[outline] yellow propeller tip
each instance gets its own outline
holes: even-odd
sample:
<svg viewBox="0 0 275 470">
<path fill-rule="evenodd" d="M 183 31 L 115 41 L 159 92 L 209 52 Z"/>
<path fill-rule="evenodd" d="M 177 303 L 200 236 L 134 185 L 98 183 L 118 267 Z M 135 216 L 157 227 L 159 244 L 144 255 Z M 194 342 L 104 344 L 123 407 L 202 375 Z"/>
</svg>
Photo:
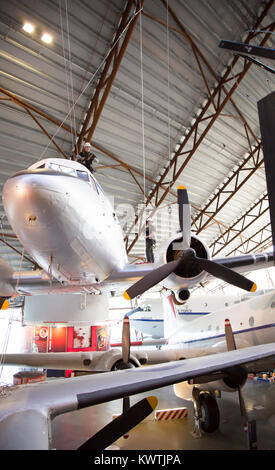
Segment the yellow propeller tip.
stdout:
<svg viewBox="0 0 275 470">
<path fill-rule="evenodd" d="M 255 292 L 257 288 L 257 285 L 254 283 L 250 291 L 251 292 Z"/>
<path fill-rule="evenodd" d="M 127 300 L 131 300 L 130 296 L 128 294 L 126 290 L 123 294 L 123 297 Z"/>
<path fill-rule="evenodd" d="M 155 409 L 158 403 L 158 399 L 154 396 L 150 396 L 146 398 L 149 404 L 153 411 L 154 408 Z"/>
<path fill-rule="evenodd" d="M 179 185 L 177 189 L 180 190 L 181 189 L 186 190 L 186 187 L 182 185 L 180 185 L 180 187 Z"/>
<path fill-rule="evenodd" d="M 8 309 L 9 305 L 10 305 L 8 300 L 5 300 L 2 305 L 1 309 L 4 310 Z"/>
</svg>

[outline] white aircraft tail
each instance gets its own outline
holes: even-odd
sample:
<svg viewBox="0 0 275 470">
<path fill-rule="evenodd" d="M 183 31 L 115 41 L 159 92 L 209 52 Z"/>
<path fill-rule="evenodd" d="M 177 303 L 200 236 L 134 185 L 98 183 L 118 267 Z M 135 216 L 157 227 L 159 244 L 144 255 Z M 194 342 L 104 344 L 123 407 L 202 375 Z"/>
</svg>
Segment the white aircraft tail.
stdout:
<svg viewBox="0 0 275 470">
<path fill-rule="evenodd" d="M 175 308 L 175 306 L 173 300 L 172 295 L 167 296 L 163 294 L 162 298 L 163 306 L 164 332 L 164 338 L 168 340 L 174 336 L 178 331 L 180 326 L 181 328 L 182 326 L 182 321 L 180 317 Z"/>
</svg>

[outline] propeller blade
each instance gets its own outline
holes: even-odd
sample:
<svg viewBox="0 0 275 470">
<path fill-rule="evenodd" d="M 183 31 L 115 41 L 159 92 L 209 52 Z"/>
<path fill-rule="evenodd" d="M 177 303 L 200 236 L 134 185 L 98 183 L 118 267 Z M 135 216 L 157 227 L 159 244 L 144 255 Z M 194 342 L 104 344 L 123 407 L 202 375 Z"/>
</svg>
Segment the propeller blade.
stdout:
<svg viewBox="0 0 275 470">
<path fill-rule="evenodd" d="M 250 421 L 248 420 L 248 416 L 242 391 L 241 386 L 238 386 L 238 394 L 240 409 L 241 414 L 245 430 L 248 434 L 248 449 L 257 449 L 256 423 L 254 420 Z M 232 329 L 231 324 L 229 319 L 225 319 L 225 332 L 227 347 L 228 351 L 236 350 L 237 349 L 234 336 Z"/>
<path fill-rule="evenodd" d="M 229 351 L 236 350 L 235 338 L 234 337 L 230 321 L 229 319 L 225 319 L 225 333 L 227 346 L 227 350 Z"/>
<path fill-rule="evenodd" d="M 225 319 L 225 334 L 227 346 L 227 350 L 230 351 L 235 350 L 237 349 L 234 336 L 232 329 L 231 324 L 229 319 Z M 239 401 L 240 405 L 241 414 L 246 420 L 247 422 L 247 414 L 245 405 L 240 385 L 238 388 Z"/>
<path fill-rule="evenodd" d="M 124 363 L 127 364 L 129 363 L 130 355 L 130 325 L 129 316 L 125 315 L 123 320 L 122 339 L 122 358 Z"/>
<path fill-rule="evenodd" d="M 123 397 L 123 406 L 122 410 L 123 414 L 127 412 L 130 408 L 130 400 L 129 396 L 125 396 L 127 397 Z"/>
<path fill-rule="evenodd" d="M 275 235 L 275 191 L 274 187 L 275 171 L 274 152 L 275 144 L 274 121 L 275 99 L 275 91 L 274 91 L 259 101 L 258 102 L 258 110 L 260 127 L 262 139 L 263 150 L 265 171 L 268 195 L 269 203 L 270 217 L 272 233 L 273 247 L 273 253 L 274 255 Z"/>
<path fill-rule="evenodd" d="M 123 320 L 122 337 L 122 356 L 123 364 L 120 366 L 124 369 L 131 368 L 130 359 L 130 321 L 128 315 L 125 315 Z M 127 412 L 129 410 L 130 406 L 130 399 L 127 395 L 126 397 L 123 397 L 123 413 Z"/>
<path fill-rule="evenodd" d="M 77 450 L 104 450 L 110 445 L 122 436 L 126 434 L 144 419 L 156 408 L 158 401 L 156 397 L 150 396 L 140 401 L 131 407 L 129 410 L 113 420 L 78 448 Z"/>
<path fill-rule="evenodd" d="M 161 266 L 153 270 L 141 279 L 134 284 L 127 290 L 124 292 L 123 296 L 126 300 L 130 300 L 143 293 L 160 282 L 175 270 L 181 262 L 181 258 L 177 259 L 179 260 L 175 260 Z"/>
<path fill-rule="evenodd" d="M 0 310 L 4 310 L 8 309 L 9 305 L 9 301 L 4 297 L 0 297 Z"/>
<path fill-rule="evenodd" d="M 190 208 L 187 190 L 185 186 L 179 186 L 177 189 L 178 205 L 179 221 L 180 229 L 182 233 L 182 237 L 183 239 L 181 249 L 186 249 L 190 247 L 191 239 L 191 223 Z"/>
<path fill-rule="evenodd" d="M 251 292 L 255 292 L 257 288 L 256 284 L 251 281 L 240 274 L 222 265 L 210 260 L 196 257 L 196 260 L 201 268 L 216 277 L 223 280 L 228 283 L 245 290 Z"/>
</svg>

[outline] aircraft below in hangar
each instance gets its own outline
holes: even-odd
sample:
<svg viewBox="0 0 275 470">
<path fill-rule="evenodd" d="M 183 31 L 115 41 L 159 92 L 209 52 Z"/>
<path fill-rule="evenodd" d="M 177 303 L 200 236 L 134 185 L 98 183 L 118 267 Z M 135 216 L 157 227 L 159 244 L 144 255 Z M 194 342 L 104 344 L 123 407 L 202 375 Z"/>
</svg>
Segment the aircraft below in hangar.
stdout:
<svg viewBox="0 0 275 470">
<path fill-rule="evenodd" d="M 24 385 L 4 390 L 4 399 L 0 399 L 0 449 L 52 449 L 51 434 L 51 424 L 54 417 L 67 412 L 119 398 L 128 401 L 128 405 L 123 407 L 122 422 L 114 432 L 105 427 L 83 444 L 83 449 L 103 449 L 110 445 L 127 432 L 144 417 L 143 410 L 136 410 L 130 405 L 128 396 L 173 384 L 175 394 L 180 398 L 186 399 L 188 383 L 191 388 L 195 411 L 194 415 L 196 436 L 200 437 L 205 433 L 213 433 L 219 428 L 220 414 L 217 402 L 217 391 L 238 393 L 243 425 L 255 423 L 249 420 L 242 391 L 249 374 L 274 369 L 275 365 L 274 322 L 275 292 L 274 290 L 230 307 L 220 309 L 189 322 L 182 321 L 175 309 L 172 297 L 163 294 L 164 310 L 164 328 L 167 345 L 160 350 L 145 350 L 139 355 L 130 348 L 130 336 L 126 340 L 125 326 L 130 324 L 126 315 L 123 330 L 122 352 L 125 370 L 118 370 L 90 376 L 90 370 L 101 372 L 111 365 L 110 358 L 121 359 L 117 350 L 111 350 L 107 352 L 75 353 L 6 354 L 2 363 L 35 367 L 83 370 L 89 374 L 77 377 Z M 254 434 L 249 432 L 249 449 L 258 444 L 251 438 Z M 148 365 L 145 368 L 138 366 L 138 358 Z M 136 414 L 135 419 L 127 414 L 129 410 Z M 28 433 L 21 432 L 21 427 L 28 428 Z M 109 355 L 111 351 L 115 351 L 116 356 Z M 148 406 L 148 414 L 154 410 Z"/>
<path fill-rule="evenodd" d="M 193 293 L 187 301 L 182 305 L 175 304 L 175 309 L 183 323 L 188 322 L 222 309 L 225 313 L 228 308 L 262 294 L 268 292 L 268 290 L 258 290 L 253 293 L 244 292 L 240 290 L 233 294 L 217 293 L 213 294 L 209 292 L 208 294 L 203 292 L 198 295 Z M 142 340 L 148 337 L 155 339 L 165 339 L 164 330 L 164 311 L 165 307 L 161 298 L 143 296 L 140 300 L 137 308 L 127 313 L 130 318 L 131 326 L 136 332 L 136 336 Z M 155 342 L 156 346 L 159 343 Z"/>
<path fill-rule="evenodd" d="M 76 172 L 84 172 L 84 168 L 73 162 L 67 162 L 66 170 L 49 168 L 51 164 L 61 165 L 50 158 L 25 171 L 18 173 L 8 180 L 3 189 L 4 206 L 12 228 L 25 248 L 46 272 L 50 271 L 56 281 L 55 286 L 73 291 L 85 287 L 103 287 L 112 284 L 112 290 L 122 282 L 132 284 L 126 291 L 125 298 L 133 298 L 159 283 L 177 295 L 200 282 L 209 274 L 213 275 L 248 291 L 255 291 L 255 284 L 235 271 L 268 266 L 274 261 L 273 253 L 211 260 L 207 249 L 201 241 L 190 233 L 190 216 L 187 192 L 183 187 L 178 188 L 179 217 L 181 233 L 176 235 L 166 243 L 160 252 L 161 262 L 143 267 L 128 265 L 121 232 L 113 210 L 106 198 L 96 187 L 96 181 L 87 171 L 85 179 Z M 173 336 L 185 345 L 185 355 L 178 358 L 184 360 L 99 374 L 24 386 L 8 391 L 0 403 L 0 448 L 49 449 L 50 423 L 55 415 L 120 398 L 126 403 L 121 417 L 108 425 L 81 447 L 103 449 L 134 426 L 156 406 L 151 400 L 137 403 L 139 409 L 130 406 L 128 396 L 177 383 L 179 395 L 181 382 L 188 381 L 193 384 L 193 397 L 195 405 L 195 422 L 197 431 L 213 432 L 218 426 L 219 416 L 214 397 L 208 391 L 212 384 L 216 389 L 238 391 L 241 413 L 248 428 L 249 448 L 256 448 L 254 424 L 249 421 L 241 389 L 246 381 L 248 372 L 254 372 L 264 367 L 275 368 L 275 353 L 273 311 L 275 303 L 274 293 L 257 297 L 260 303 L 253 300 L 251 310 L 247 309 L 242 313 L 239 305 L 232 318 L 227 315 L 223 331 L 221 325 L 221 319 L 210 314 L 190 323 L 189 330 L 179 331 Z M 275 170 L 273 161 L 274 133 L 272 129 L 275 100 L 275 92 L 258 103 L 265 159 L 272 228 L 275 226 L 274 210 L 275 206 L 274 187 Z M 16 277 L 4 262 L 1 267 L 1 296 L 7 297 L 15 294 L 14 282 Z M 122 339 L 122 358 L 126 368 L 130 366 L 129 318 L 125 317 Z M 37 292 L 46 286 L 46 291 L 51 289 L 48 279 L 44 281 L 37 276 Z M 28 283 L 24 282 L 25 292 L 35 293 L 35 285 L 30 277 Z M 162 361 L 164 351 L 155 351 L 157 363 Z M 82 211 L 84 194 L 90 216 Z M 171 326 L 178 326 L 175 314 Z M 173 309 L 172 295 L 167 299 Z M 200 329 L 203 320 L 205 328 Z"/>
</svg>

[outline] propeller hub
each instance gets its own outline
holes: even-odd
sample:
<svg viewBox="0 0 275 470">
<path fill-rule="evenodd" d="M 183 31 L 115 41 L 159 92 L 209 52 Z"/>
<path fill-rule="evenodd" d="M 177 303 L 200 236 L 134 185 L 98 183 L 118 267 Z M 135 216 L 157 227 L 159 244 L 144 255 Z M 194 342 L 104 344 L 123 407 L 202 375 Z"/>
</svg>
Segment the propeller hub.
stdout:
<svg viewBox="0 0 275 470">
<path fill-rule="evenodd" d="M 192 248 L 188 248 L 182 252 L 182 258 L 185 262 L 192 261 L 196 258 L 196 253 L 194 249 Z"/>
</svg>

